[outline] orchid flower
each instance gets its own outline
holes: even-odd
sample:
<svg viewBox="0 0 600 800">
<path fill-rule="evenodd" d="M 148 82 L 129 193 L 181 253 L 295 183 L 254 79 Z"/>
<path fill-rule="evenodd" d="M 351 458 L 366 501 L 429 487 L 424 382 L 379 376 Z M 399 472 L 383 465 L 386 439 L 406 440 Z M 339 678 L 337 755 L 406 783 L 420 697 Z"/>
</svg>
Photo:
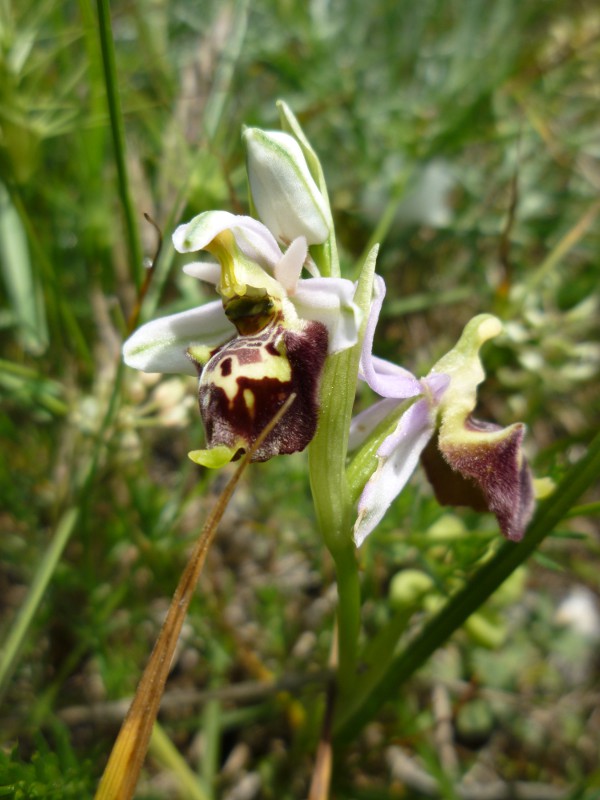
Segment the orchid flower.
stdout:
<svg viewBox="0 0 600 800">
<path fill-rule="evenodd" d="M 265 460 L 277 454 L 301 451 L 314 436 L 317 422 L 319 380 L 327 355 L 354 346 L 357 341 L 361 314 L 353 301 L 355 285 L 347 279 L 320 277 L 308 254 L 307 238 L 298 235 L 284 252 L 269 229 L 256 219 L 223 211 L 208 211 L 177 228 L 172 237 L 176 251 L 184 253 L 206 250 L 219 262 L 194 262 L 185 266 L 184 273 L 214 285 L 220 299 L 188 311 L 151 321 L 139 328 L 123 345 L 124 360 L 129 366 L 147 372 L 178 372 L 198 374 L 200 411 L 205 426 L 208 448 L 189 454 L 193 461 L 208 466 L 221 466 L 246 451 L 291 393 L 297 395 L 287 415 L 273 430 L 253 456 L 253 460 Z M 301 279 L 302 267 L 306 267 L 311 277 Z"/>
<path fill-rule="evenodd" d="M 359 546 L 380 521 L 388 508 L 404 487 L 420 458 L 440 503 L 470 506 L 476 510 L 488 510 L 494 512 L 504 537 L 516 541 L 521 539 L 532 513 L 534 501 L 531 473 L 521 450 L 525 426 L 520 422 L 505 428 L 476 420 L 472 415 L 477 399 L 477 386 L 485 377 L 478 353 L 483 343 L 499 334 L 502 327 L 500 321 L 491 315 L 481 314 L 469 322 L 456 346 L 437 363 L 426 377 L 419 380 L 406 370 L 372 355 L 374 330 L 385 292 L 383 281 L 378 279 L 376 296 L 367 326 L 361 358 L 362 377 L 383 399 L 354 419 L 349 442 L 355 447 L 365 440 L 386 417 L 408 399 L 415 399 L 400 418 L 394 431 L 383 440 L 376 453 L 378 466 L 365 485 L 358 506 L 358 516 L 354 530 L 355 543 Z"/>
</svg>

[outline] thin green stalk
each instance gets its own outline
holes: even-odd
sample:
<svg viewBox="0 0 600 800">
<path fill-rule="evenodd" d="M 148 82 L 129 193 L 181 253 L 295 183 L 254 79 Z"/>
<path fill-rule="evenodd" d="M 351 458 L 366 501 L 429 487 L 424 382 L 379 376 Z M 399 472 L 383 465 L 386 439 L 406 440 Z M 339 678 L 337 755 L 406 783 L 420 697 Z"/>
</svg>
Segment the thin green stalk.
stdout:
<svg viewBox="0 0 600 800">
<path fill-rule="evenodd" d="M 346 476 L 347 440 L 355 393 L 360 356 L 360 350 L 371 302 L 377 246 L 369 254 L 364 264 L 355 297 L 355 302 L 364 315 L 356 346 L 328 357 L 322 380 L 322 397 L 321 416 L 317 433 L 309 448 L 309 464 L 311 488 L 320 529 L 326 545 L 335 561 L 338 590 L 337 632 L 338 636 L 338 679 L 341 695 L 349 694 L 356 677 L 357 644 L 360 627 L 360 587 L 357 564 L 351 534 L 353 503 L 350 497 Z"/>
<path fill-rule="evenodd" d="M 231 85 L 236 65 L 239 59 L 247 28 L 249 0 L 237 0 L 233 10 L 233 26 L 227 38 L 226 46 L 220 58 L 212 84 L 212 88 L 205 107 L 203 117 L 204 129 L 209 140 L 214 140 L 221 120 L 226 101 L 231 95 Z"/>
<path fill-rule="evenodd" d="M 338 596 L 337 616 L 338 634 L 338 678 L 339 702 L 343 703 L 350 694 L 354 686 L 356 676 L 358 645 L 358 638 L 360 630 L 360 612 L 361 604 L 359 575 L 354 546 L 350 541 L 348 547 L 334 554 L 336 569 Z"/>
<path fill-rule="evenodd" d="M 328 549 L 334 554 L 339 550 L 344 550 L 349 538 L 350 521 L 348 492 L 345 474 L 346 442 L 352 406 L 344 391 L 350 380 L 355 382 L 358 368 L 358 357 L 351 351 L 345 351 L 328 357 L 322 380 L 323 389 L 321 397 L 321 413 L 317 432 L 309 447 L 309 467 L 311 487 L 318 523 Z"/>
<path fill-rule="evenodd" d="M 368 684 L 354 695 L 353 702 L 341 708 L 334 725 L 334 734 L 338 742 L 349 742 L 373 716 L 387 699 L 398 692 L 398 688 L 425 662 L 430 655 L 450 637 L 496 590 L 534 551 L 544 539 L 565 516 L 584 491 L 595 482 L 600 471 L 600 432 L 592 442 L 585 457 L 572 467 L 554 493 L 540 505 L 523 540 L 518 544 L 505 542 L 495 556 L 472 575 L 467 585 L 450 599 L 440 612 L 434 616 L 398 656 L 390 658 L 389 666 L 380 680 L 372 689 Z"/>
<path fill-rule="evenodd" d="M 351 505 L 345 474 L 346 440 L 352 404 L 343 403 L 339 387 L 348 385 L 350 375 L 355 383 L 358 362 L 352 350 L 331 356 L 326 366 L 323 381 L 330 389 L 323 401 L 319 430 L 309 449 L 309 462 L 311 486 L 319 526 L 325 542 L 335 562 L 338 593 L 337 621 L 339 686 L 342 694 L 348 691 L 355 674 L 358 635 L 360 626 L 360 590 L 357 565 L 351 535 Z"/>
<path fill-rule="evenodd" d="M 375 229 L 372 233 L 357 263 L 360 264 L 364 262 L 375 245 L 379 246 L 385 240 L 394 221 L 396 214 L 401 203 L 404 198 L 404 193 L 411 173 L 407 172 L 399 178 L 392 194 L 387 203 Z"/>
<path fill-rule="evenodd" d="M 71 508 L 64 514 L 59 523 L 53 538 L 43 558 L 24 602 L 16 618 L 0 655 L 0 697 L 3 695 L 17 663 L 18 657 L 25 640 L 31 623 L 66 545 L 76 525 L 79 515 L 79 509 Z"/>
<path fill-rule="evenodd" d="M 117 411 L 123 373 L 123 363 L 119 360 L 114 380 L 112 392 L 107 405 L 106 411 L 97 434 L 96 445 L 86 466 L 82 471 L 81 481 L 78 487 L 76 503 L 63 516 L 59 522 L 53 539 L 35 575 L 26 599 L 9 633 L 0 655 L 0 697 L 2 696 L 17 664 L 19 655 L 32 621 L 67 544 L 81 516 L 89 491 L 94 479 L 102 450 L 105 444 L 105 434 Z"/>
<path fill-rule="evenodd" d="M 211 796 L 204 789 L 198 777 L 192 771 L 187 763 L 159 724 L 155 721 L 149 749 L 152 755 L 160 764 L 168 769 L 176 778 L 180 788 L 180 796 L 189 800 L 210 800 Z"/>
<path fill-rule="evenodd" d="M 355 295 L 355 302 L 364 315 L 357 343 L 354 347 L 328 357 L 322 378 L 321 407 L 319 425 L 315 436 L 309 447 L 309 466 L 311 489 L 319 526 L 326 545 L 334 557 L 337 551 L 342 552 L 349 546 L 353 504 L 349 496 L 346 474 L 347 441 L 356 388 L 360 356 L 360 351 L 372 298 L 374 273 L 378 248 L 374 247 L 365 261 Z"/>
<path fill-rule="evenodd" d="M 123 119 L 119 96 L 113 36 L 112 31 L 109 0 L 97 0 L 98 21 L 108 107 L 117 169 L 119 194 L 125 219 L 125 231 L 128 244 L 133 280 L 138 290 L 142 282 L 143 259 L 138 227 L 130 193 L 128 175 L 126 165 L 126 144 Z"/>
<path fill-rule="evenodd" d="M 387 623 L 366 645 L 359 654 L 357 660 L 360 671 L 360 682 L 355 689 L 351 699 L 354 704 L 354 697 L 358 693 L 362 696 L 366 696 L 373 691 L 387 671 L 391 659 L 401 637 L 408 627 L 411 617 L 417 607 L 416 601 L 407 606 L 395 611 Z"/>
</svg>

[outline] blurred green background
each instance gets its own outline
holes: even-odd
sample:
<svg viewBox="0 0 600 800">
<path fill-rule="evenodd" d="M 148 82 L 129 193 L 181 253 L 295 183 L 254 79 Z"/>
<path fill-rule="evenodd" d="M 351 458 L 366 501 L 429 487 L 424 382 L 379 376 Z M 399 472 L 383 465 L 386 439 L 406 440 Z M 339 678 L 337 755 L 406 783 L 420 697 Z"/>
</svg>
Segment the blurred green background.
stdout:
<svg viewBox="0 0 600 800">
<path fill-rule="evenodd" d="M 168 242 L 174 225 L 207 208 L 247 211 L 241 124 L 277 127 L 276 98 L 288 101 L 320 156 L 327 177 L 345 274 L 351 277 L 369 242 L 382 241 L 379 266 L 389 288 L 376 351 L 422 374 L 453 344 L 469 317 L 490 310 L 506 322 L 505 335 L 485 351 L 487 373 L 478 416 L 504 424 L 521 419 L 528 424 L 527 451 L 537 475 L 557 479 L 583 454 L 599 423 L 600 11 L 596 3 L 553 0 L 432 0 L 203 2 L 149 0 L 103 3 L 0 0 L 0 444 L 0 564 L 1 702 L 0 797 L 91 798 L 123 713 L 122 700 L 132 695 L 189 549 L 223 482 L 189 463 L 186 453 L 203 445 L 193 379 L 135 375 L 119 367 L 119 351 L 145 269 L 156 253 L 158 235 L 142 214 L 153 218 L 166 237 L 141 317 L 185 309 L 206 299 L 200 287 L 183 276 Z M 338 755 L 332 794 L 336 798 L 461 797 L 465 785 L 489 785 L 497 780 L 533 783 L 539 797 L 599 797 L 600 542 L 597 491 L 491 601 L 369 725 L 358 741 Z M 306 795 L 319 728 L 334 609 L 333 570 L 315 530 L 303 454 L 252 467 L 231 506 L 213 548 L 176 657 L 161 719 L 166 739 L 154 741 L 137 797 L 143 798 L 298 798 Z M 362 552 L 365 633 L 375 632 L 401 600 L 407 568 L 428 576 L 434 589 L 422 607 L 425 616 L 496 546 L 494 518 L 439 508 L 418 474 Z M 110 10 L 116 72 L 105 74 L 100 22 Z M 289 693 L 264 686 L 269 678 L 288 681 Z M 123 126 L 111 129 L 109 110 L 119 107 Z M 186 760 L 174 762 L 172 742 Z M 242 682 L 248 695 L 231 693 Z"/>
</svg>

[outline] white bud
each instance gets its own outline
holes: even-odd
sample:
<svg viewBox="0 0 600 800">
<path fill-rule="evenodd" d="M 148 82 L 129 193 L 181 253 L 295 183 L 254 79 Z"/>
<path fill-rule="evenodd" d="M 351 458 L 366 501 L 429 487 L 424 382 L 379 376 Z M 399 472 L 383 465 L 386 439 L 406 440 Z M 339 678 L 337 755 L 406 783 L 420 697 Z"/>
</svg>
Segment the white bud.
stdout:
<svg viewBox="0 0 600 800">
<path fill-rule="evenodd" d="M 281 242 L 288 243 L 303 235 L 309 244 L 322 244 L 328 239 L 330 234 L 328 206 L 309 171 L 304 155 L 298 142 L 288 133 L 265 131 L 255 128 L 246 128 L 242 134 L 247 153 L 247 168 L 252 198 L 259 218 Z"/>
</svg>

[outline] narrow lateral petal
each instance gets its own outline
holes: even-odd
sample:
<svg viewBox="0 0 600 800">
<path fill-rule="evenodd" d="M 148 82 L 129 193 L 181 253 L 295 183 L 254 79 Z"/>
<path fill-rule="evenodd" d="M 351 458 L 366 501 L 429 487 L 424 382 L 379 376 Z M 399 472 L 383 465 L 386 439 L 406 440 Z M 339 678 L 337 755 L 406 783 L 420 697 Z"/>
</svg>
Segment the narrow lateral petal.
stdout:
<svg viewBox="0 0 600 800">
<path fill-rule="evenodd" d="M 373 356 L 372 351 L 375 330 L 385 295 L 385 284 L 381 276 L 375 275 L 375 291 L 370 314 L 367 322 L 361 355 L 360 372 L 361 376 L 376 393 L 383 397 L 390 398 L 404 399 L 415 396 L 421 393 L 421 387 L 419 381 L 407 370 L 384 360 Z"/>
<path fill-rule="evenodd" d="M 299 281 L 303 266 L 308 250 L 308 246 L 305 237 L 301 236 L 294 240 L 280 260 L 275 266 L 274 271 L 274 278 L 279 281 L 289 295 L 293 294 Z"/>
<path fill-rule="evenodd" d="M 154 320 L 145 324 L 135 331 L 123 345 L 123 359 L 128 366 L 147 372 L 182 373 L 197 375 L 197 369 L 186 354 L 189 348 L 213 348 L 225 342 L 236 334 L 236 329 L 225 316 L 221 301 L 215 301 L 194 309 Z"/>
<path fill-rule="evenodd" d="M 403 414 L 394 433 L 384 441 L 378 451 L 379 464 L 377 469 L 365 486 L 358 505 L 358 516 L 354 529 L 354 541 L 358 547 L 378 524 L 393 501 L 401 492 L 418 463 L 420 455 L 434 432 L 434 420 L 428 401 L 424 399 L 416 402 Z"/>
</svg>

